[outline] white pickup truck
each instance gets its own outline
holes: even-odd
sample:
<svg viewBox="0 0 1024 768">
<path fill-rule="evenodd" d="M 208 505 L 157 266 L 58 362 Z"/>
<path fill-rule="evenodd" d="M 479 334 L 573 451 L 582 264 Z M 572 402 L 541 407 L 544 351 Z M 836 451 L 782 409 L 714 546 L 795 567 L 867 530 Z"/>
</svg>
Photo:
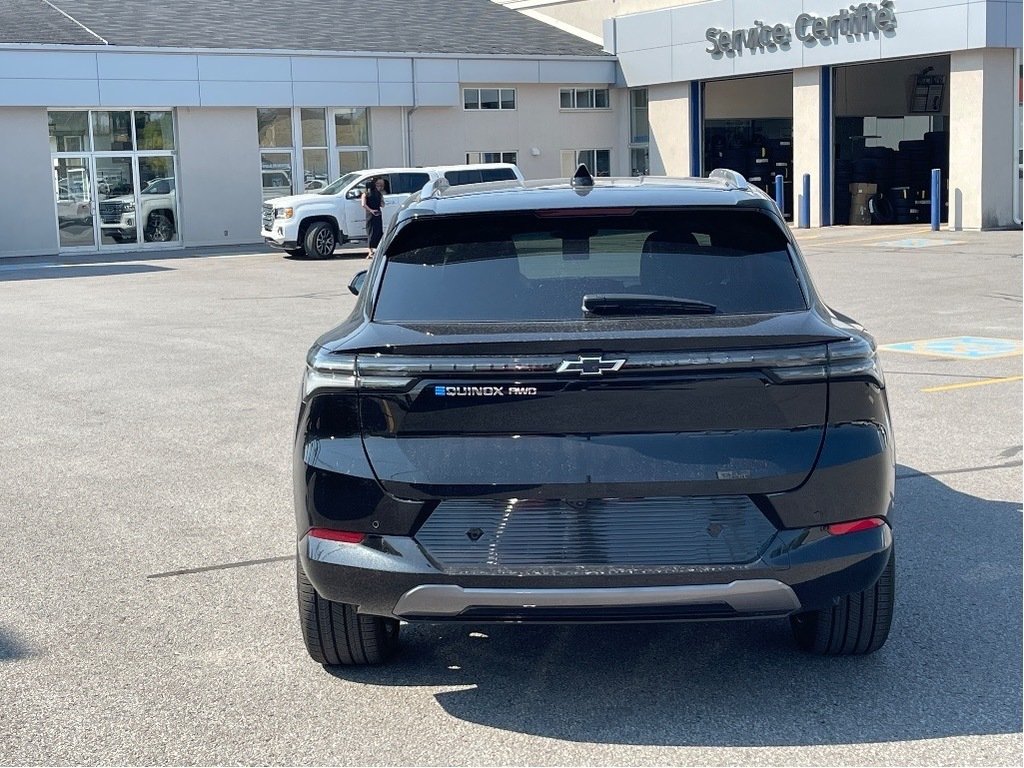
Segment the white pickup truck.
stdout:
<svg viewBox="0 0 1024 768">
<path fill-rule="evenodd" d="M 366 239 L 365 212 L 361 206 L 360 198 L 369 180 L 379 176 L 385 179 L 384 227 L 387 228 L 401 204 L 430 181 L 443 178 L 453 185 L 524 179 L 517 165 L 494 163 L 450 166 L 371 169 L 349 173 L 316 192 L 267 200 L 263 205 L 261 235 L 267 244 L 284 249 L 292 256 L 308 255 L 315 258 L 329 258 L 339 243 Z"/>
<path fill-rule="evenodd" d="M 136 210 L 135 195 L 116 196 L 101 200 L 98 205 L 102 232 L 118 242 L 136 241 L 136 226 L 142 226 L 144 242 L 168 242 L 177 238 L 175 211 L 176 186 L 174 177 L 153 179 L 142 189 L 139 196 L 140 210 Z"/>
</svg>

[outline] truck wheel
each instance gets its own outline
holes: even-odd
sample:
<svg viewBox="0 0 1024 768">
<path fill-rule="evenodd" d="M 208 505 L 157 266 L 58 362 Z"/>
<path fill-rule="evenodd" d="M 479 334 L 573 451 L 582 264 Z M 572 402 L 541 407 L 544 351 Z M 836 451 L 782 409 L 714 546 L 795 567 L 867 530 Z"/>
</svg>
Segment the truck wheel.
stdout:
<svg viewBox="0 0 1024 768">
<path fill-rule="evenodd" d="M 306 253 L 315 258 L 324 259 L 329 258 L 333 255 L 336 244 L 336 238 L 332 227 L 324 222 L 316 222 L 307 229 L 304 239 L 304 248 Z"/>
<path fill-rule="evenodd" d="M 174 238 L 175 233 L 174 224 L 170 217 L 163 213 L 155 212 L 149 216 L 144 234 L 144 240 L 151 242 L 168 242 Z"/>
<path fill-rule="evenodd" d="M 828 608 L 796 614 L 791 617 L 791 626 L 797 643 L 803 650 L 819 655 L 859 655 L 872 653 L 883 646 L 888 636 L 893 614 L 895 586 L 894 582 L 895 556 L 893 551 L 885 568 L 876 583 L 864 591 L 840 597 L 838 603 Z"/>
<path fill-rule="evenodd" d="M 399 622 L 394 619 L 358 614 L 354 605 L 332 602 L 321 597 L 309 581 L 300 562 L 296 560 L 299 614 L 302 634 L 308 652 L 314 661 L 327 665 L 346 665 L 359 666 L 381 664 L 393 655 L 399 645 Z"/>
</svg>

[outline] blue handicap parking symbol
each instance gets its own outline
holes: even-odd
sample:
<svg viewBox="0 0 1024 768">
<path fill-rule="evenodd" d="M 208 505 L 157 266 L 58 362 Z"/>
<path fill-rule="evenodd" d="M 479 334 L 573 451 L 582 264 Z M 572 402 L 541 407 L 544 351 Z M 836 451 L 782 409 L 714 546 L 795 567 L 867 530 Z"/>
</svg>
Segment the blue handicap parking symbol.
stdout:
<svg viewBox="0 0 1024 768">
<path fill-rule="evenodd" d="M 967 336 L 954 337 L 903 342 L 880 346 L 880 350 L 963 359 L 983 359 L 1022 354 L 1022 342 L 1017 340 Z"/>
</svg>

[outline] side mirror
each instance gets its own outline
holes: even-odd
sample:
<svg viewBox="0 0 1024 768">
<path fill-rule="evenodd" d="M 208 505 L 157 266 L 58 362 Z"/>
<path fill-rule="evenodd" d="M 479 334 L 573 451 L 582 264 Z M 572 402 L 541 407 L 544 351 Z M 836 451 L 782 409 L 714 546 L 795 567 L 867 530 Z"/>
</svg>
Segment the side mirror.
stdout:
<svg viewBox="0 0 1024 768">
<path fill-rule="evenodd" d="M 354 295 L 359 295 L 364 285 L 368 272 L 367 270 L 362 270 L 355 274 L 348 285 L 349 291 Z"/>
<path fill-rule="evenodd" d="M 349 190 L 345 195 L 346 199 L 351 200 L 355 200 L 360 198 L 362 193 L 361 189 L 358 187 L 354 187 Z"/>
</svg>

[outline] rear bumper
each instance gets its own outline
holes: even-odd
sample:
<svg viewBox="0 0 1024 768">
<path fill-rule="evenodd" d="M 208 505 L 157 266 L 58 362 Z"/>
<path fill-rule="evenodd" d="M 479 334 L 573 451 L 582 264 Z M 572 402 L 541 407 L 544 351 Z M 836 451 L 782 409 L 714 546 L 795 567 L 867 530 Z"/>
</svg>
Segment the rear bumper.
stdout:
<svg viewBox="0 0 1024 768">
<path fill-rule="evenodd" d="M 497 615 L 521 612 L 527 615 L 555 615 L 573 610 L 580 615 L 589 610 L 599 613 L 607 610 L 636 609 L 638 614 L 643 611 L 664 612 L 680 609 L 722 606 L 735 613 L 787 613 L 799 609 L 800 603 L 790 587 L 774 579 L 753 579 L 720 584 L 661 587 L 579 588 L 570 589 L 466 588 L 453 585 L 421 585 L 403 594 L 393 610 L 395 615 L 407 619 L 441 620 L 470 615 L 480 615 L 481 610 Z"/>
<path fill-rule="evenodd" d="M 893 536 L 888 524 L 877 528 L 839 536 L 830 535 L 821 528 L 780 531 L 764 555 L 750 564 L 637 569 L 624 567 L 540 569 L 450 573 L 435 566 L 411 537 L 370 536 L 364 544 L 346 544 L 305 535 L 298 543 L 300 563 L 318 593 L 329 600 L 356 605 L 361 613 L 418 621 L 586 622 L 725 619 L 781 616 L 830 605 L 836 597 L 866 589 L 876 581 L 889 559 Z"/>
</svg>

